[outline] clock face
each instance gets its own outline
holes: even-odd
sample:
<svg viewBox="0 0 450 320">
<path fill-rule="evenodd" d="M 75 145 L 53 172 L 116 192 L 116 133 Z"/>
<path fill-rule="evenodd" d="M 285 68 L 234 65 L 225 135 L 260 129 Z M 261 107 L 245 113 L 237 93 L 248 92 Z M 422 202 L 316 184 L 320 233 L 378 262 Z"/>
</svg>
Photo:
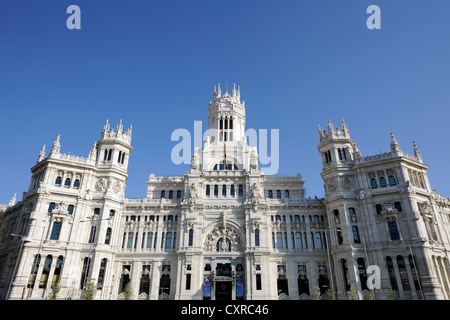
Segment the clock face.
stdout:
<svg viewBox="0 0 450 320">
<path fill-rule="evenodd" d="M 228 110 L 232 109 L 231 108 L 231 105 L 229 104 L 224 104 L 223 107 L 223 109 Z"/>
</svg>

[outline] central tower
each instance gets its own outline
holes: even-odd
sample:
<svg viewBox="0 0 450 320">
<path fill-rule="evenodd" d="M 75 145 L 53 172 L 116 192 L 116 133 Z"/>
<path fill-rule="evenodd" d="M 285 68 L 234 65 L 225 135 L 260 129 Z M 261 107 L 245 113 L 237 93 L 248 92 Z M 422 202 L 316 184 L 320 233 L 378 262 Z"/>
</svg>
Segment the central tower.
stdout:
<svg viewBox="0 0 450 320">
<path fill-rule="evenodd" d="M 240 100 L 240 88 L 234 84 L 231 95 L 226 91 L 222 96 L 220 84 L 214 87 L 213 100 L 209 102 L 208 117 L 208 133 L 202 150 L 195 149 L 193 157 L 193 165 L 202 171 L 223 170 L 246 170 L 257 169 L 258 164 L 256 147 L 254 148 L 248 146 L 245 131 L 245 102 Z M 198 161 L 201 167 L 194 164 Z"/>
<path fill-rule="evenodd" d="M 225 141 L 227 145 L 234 145 L 234 143 L 243 140 L 245 136 L 245 102 L 241 104 L 240 97 L 240 88 L 233 84 L 232 94 L 231 95 L 226 91 L 223 96 L 221 92 L 220 83 L 218 86 L 214 88 L 213 101 L 209 103 L 208 125 L 210 132 L 210 137 L 212 145 L 223 145 Z"/>
</svg>

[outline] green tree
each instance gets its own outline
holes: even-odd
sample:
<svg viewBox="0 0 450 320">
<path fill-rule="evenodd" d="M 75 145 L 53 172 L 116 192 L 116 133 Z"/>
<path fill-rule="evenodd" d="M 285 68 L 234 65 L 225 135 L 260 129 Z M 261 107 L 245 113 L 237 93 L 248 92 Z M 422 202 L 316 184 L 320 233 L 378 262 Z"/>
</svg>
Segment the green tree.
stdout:
<svg viewBox="0 0 450 320">
<path fill-rule="evenodd" d="M 51 288 L 52 288 L 51 295 L 50 293 L 50 298 L 48 299 L 53 300 L 57 300 L 57 297 L 59 292 L 61 288 L 60 287 L 59 281 L 55 283 L 54 283 Z"/>
<path fill-rule="evenodd" d="M 398 294 L 397 290 L 396 290 L 391 287 L 390 288 L 388 299 L 391 300 L 400 300 L 400 298 Z"/>
<path fill-rule="evenodd" d="M 327 289 L 325 293 L 327 300 L 333 300 L 335 299 L 333 291 L 330 287 L 329 289 Z"/>
<path fill-rule="evenodd" d="M 359 300 L 359 296 L 357 291 L 355 287 L 353 286 L 351 286 L 349 291 L 348 292 L 348 299 L 351 300 Z"/>
<path fill-rule="evenodd" d="M 124 289 L 123 293 L 124 295 L 124 299 L 127 300 L 132 300 L 132 294 L 133 296 L 131 282 L 128 282 Z"/>
<path fill-rule="evenodd" d="M 320 300 L 320 295 L 321 297 L 320 291 L 321 290 L 317 287 L 314 288 L 313 296 L 313 300 Z"/>
<path fill-rule="evenodd" d="M 90 282 L 86 284 L 84 293 L 83 294 L 83 300 L 94 300 L 96 293 L 97 290 L 96 289 L 95 283 L 91 282 Z"/>
</svg>

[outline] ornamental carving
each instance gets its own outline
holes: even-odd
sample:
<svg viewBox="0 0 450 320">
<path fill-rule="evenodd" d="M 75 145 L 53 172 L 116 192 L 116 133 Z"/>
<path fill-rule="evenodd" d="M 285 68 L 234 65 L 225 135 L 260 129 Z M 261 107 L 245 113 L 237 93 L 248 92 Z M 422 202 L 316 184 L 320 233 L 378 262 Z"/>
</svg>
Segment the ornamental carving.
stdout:
<svg viewBox="0 0 450 320">
<path fill-rule="evenodd" d="M 107 181 L 104 179 L 102 178 L 98 180 L 95 186 L 96 190 L 99 191 L 105 191 L 107 186 Z"/>
<path fill-rule="evenodd" d="M 220 228 L 219 227 L 215 227 L 206 238 L 204 245 L 204 250 L 209 251 L 217 251 L 217 244 L 222 238 L 221 245 L 218 250 L 221 252 L 229 251 L 229 246 L 231 243 L 231 251 L 240 251 L 240 238 L 235 230 L 231 228 L 225 226 Z"/>
</svg>

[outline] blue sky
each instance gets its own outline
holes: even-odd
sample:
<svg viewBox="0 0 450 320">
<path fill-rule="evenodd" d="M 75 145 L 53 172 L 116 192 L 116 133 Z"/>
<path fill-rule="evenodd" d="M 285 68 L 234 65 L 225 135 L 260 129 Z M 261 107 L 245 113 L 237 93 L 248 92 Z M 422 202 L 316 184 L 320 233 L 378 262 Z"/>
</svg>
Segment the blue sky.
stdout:
<svg viewBox="0 0 450 320">
<path fill-rule="evenodd" d="M 318 138 L 317 125 L 325 126 L 329 117 L 337 126 L 343 117 L 363 156 L 389 151 L 390 132 L 394 132 L 403 151 L 413 154 L 412 140 L 416 141 L 426 164 L 431 184 L 443 196 L 450 196 L 449 140 L 450 68 L 450 1 L 316 0 L 170 1 L 91 1 L 78 0 L 43 1 L 1 0 L 0 6 L 0 104 L 2 119 L 0 170 L 0 203 L 7 203 L 16 191 L 19 199 L 28 188 L 31 175 L 30 168 L 35 164 L 42 145 L 46 143 L 48 152 L 57 134 L 61 134 L 61 152 L 86 157 L 94 142 L 98 140 L 106 118 L 115 126 L 121 118 L 125 127 L 134 126 L 126 197 L 141 198 L 146 194 L 146 182 L 150 173 L 160 176 L 179 176 L 189 169 L 186 165 L 173 165 L 169 154 L 176 143 L 170 140 L 172 130 L 185 128 L 193 132 L 194 121 L 202 120 L 206 129 L 208 104 L 215 84 L 237 83 L 241 88 L 241 96 L 246 102 L 247 128 L 280 130 L 280 175 L 303 175 L 307 196 L 323 196 L 320 156 L 317 151 Z M 374 3 L 381 8 L 381 30 L 368 30 L 366 8 Z M 67 6 L 75 4 L 81 8 L 81 30 L 67 30 Z"/>
</svg>

